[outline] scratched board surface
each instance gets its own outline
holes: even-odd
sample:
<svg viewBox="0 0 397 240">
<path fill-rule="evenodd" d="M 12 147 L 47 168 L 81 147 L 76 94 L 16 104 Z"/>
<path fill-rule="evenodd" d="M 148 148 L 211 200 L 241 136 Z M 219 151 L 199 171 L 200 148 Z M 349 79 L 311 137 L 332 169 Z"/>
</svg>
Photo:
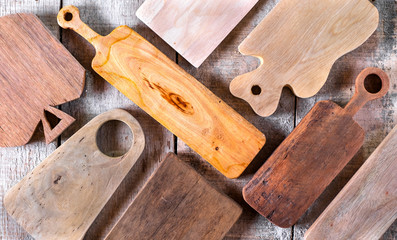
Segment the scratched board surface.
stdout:
<svg viewBox="0 0 397 240">
<path fill-rule="evenodd" d="M 113 108 L 124 108 L 140 121 L 145 134 L 147 144 L 141 157 L 88 231 L 85 239 L 102 239 L 108 232 L 130 203 L 161 160 L 169 152 L 176 152 L 178 156 L 192 166 L 216 187 L 242 205 L 244 213 L 224 238 L 228 240 L 237 239 L 303 239 L 303 234 L 342 188 L 397 122 L 397 43 L 396 39 L 397 23 L 397 3 L 393 0 L 372 1 L 380 12 L 380 25 L 372 37 L 362 46 L 338 60 L 333 67 L 329 79 L 319 93 L 311 99 L 297 99 L 288 89 L 284 89 L 279 108 L 273 116 L 266 118 L 258 117 L 245 102 L 232 96 L 228 90 L 230 81 L 237 76 L 255 69 L 258 64 L 256 59 L 243 56 L 237 51 L 237 47 L 249 33 L 279 1 L 277 0 L 261 0 L 203 64 L 199 69 L 195 69 L 141 22 L 135 17 L 135 12 L 144 0 L 105 0 L 101 1 L 89 0 L 48 0 L 32 1 L 28 0 L 14 1 L 0 0 L 0 15 L 22 12 L 34 12 L 87 70 L 86 86 L 81 98 L 61 106 L 62 110 L 75 117 L 77 121 L 55 142 L 49 145 L 44 145 L 42 129 L 38 131 L 28 145 L 15 148 L 0 148 L 0 197 L 2 202 L 5 191 L 21 179 L 57 147 L 91 119 L 97 115 Z M 94 50 L 87 42 L 72 31 L 60 30 L 56 22 L 56 15 L 61 6 L 71 5 L 76 5 L 80 10 L 82 19 L 100 34 L 105 35 L 119 25 L 128 25 L 156 46 L 252 123 L 267 136 L 267 142 L 264 149 L 239 179 L 227 179 L 190 149 L 183 143 L 90 69 L 91 61 L 94 55 Z M 354 93 L 354 79 L 361 70 L 368 66 L 380 67 L 388 73 L 391 79 L 391 89 L 385 98 L 373 101 L 360 110 L 355 119 L 367 133 L 363 148 L 326 190 L 299 222 L 291 228 L 283 229 L 276 227 L 245 204 L 241 195 L 242 188 L 274 150 L 299 122 L 318 100 L 330 99 L 341 105 L 345 105 Z M 105 145 L 104 151 L 115 155 L 127 149 L 131 139 L 128 129 L 117 123 L 111 123 L 109 131 L 101 131 L 104 137 L 97 143 Z M 8 240 L 33 239 L 7 215 L 1 202 L 0 209 L 0 239 Z M 395 222 L 382 237 L 383 240 L 397 239 L 397 222 Z"/>
</svg>

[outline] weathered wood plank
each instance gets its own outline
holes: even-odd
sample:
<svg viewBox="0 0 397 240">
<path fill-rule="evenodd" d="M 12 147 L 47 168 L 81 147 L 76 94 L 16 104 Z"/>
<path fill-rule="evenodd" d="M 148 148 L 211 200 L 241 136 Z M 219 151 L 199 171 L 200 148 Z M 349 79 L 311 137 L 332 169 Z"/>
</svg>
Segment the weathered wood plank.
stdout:
<svg viewBox="0 0 397 240">
<path fill-rule="evenodd" d="M 396 67 L 397 57 L 396 25 L 397 21 L 397 3 L 393 0 L 372 1 L 378 9 L 380 14 L 380 23 L 378 28 L 374 34 L 367 42 L 356 50 L 346 55 L 337 61 L 332 68 L 331 73 L 326 84 L 315 97 L 308 99 L 298 99 L 297 106 L 297 121 L 298 123 L 318 100 L 330 99 L 343 106 L 347 103 L 354 93 L 354 81 L 359 72 L 366 67 L 371 66 L 382 68 L 389 75 L 391 83 L 389 93 L 381 99 L 375 100 L 369 103 L 361 110 L 356 115 L 355 120 L 362 126 L 366 133 L 366 137 L 362 148 L 314 204 L 310 209 L 294 228 L 294 239 L 303 239 L 303 234 L 343 187 L 363 163 L 392 129 L 396 123 L 397 115 L 395 111 L 397 104 L 397 71 Z M 391 226 L 382 239 L 395 239 L 397 235 L 396 231 L 397 227 L 396 223 Z"/>
<path fill-rule="evenodd" d="M 95 53 L 93 47 L 84 39 L 71 30 L 62 30 L 61 37 L 63 43 L 81 63 L 87 69 L 86 89 L 79 100 L 67 104 L 61 109 L 69 112 L 77 119 L 75 124 L 62 135 L 62 141 L 65 140 L 96 115 L 114 108 L 122 108 L 131 113 L 141 124 L 145 135 L 146 147 L 140 158 L 121 184 L 88 231 L 85 239 L 101 239 L 105 237 L 140 189 L 157 166 L 159 161 L 170 151 L 174 150 L 174 139 L 173 135 L 102 78 L 91 69 L 91 62 Z M 135 17 L 135 12 L 143 1 L 122 1 L 112 0 L 98 1 L 92 0 L 88 1 L 82 0 L 63 0 L 63 6 L 74 5 L 79 8 L 82 20 L 90 26 L 101 35 L 107 35 L 115 28 L 121 25 L 128 25 L 156 46 L 170 58 L 175 59 L 175 52 Z M 118 151 L 129 147 L 118 140 L 119 144 L 112 142 L 121 135 L 116 136 L 110 131 L 104 134 L 103 139 L 107 139 L 108 144 L 118 145 Z M 120 128 L 119 132 L 124 133 L 126 129 Z"/>
<path fill-rule="evenodd" d="M 0 239 L 9 240 L 18 240 L 22 239 L 27 240 L 32 238 L 4 211 L 3 198 L 6 191 L 19 181 L 30 171 L 56 148 L 57 144 L 55 141 L 47 146 L 44 142 L 43 128 L 40 124 L 30 143 L 22 147 L 4 148 L 0 148 L 0 235 Z M 58 10 L 60 1 L 56 0 L 30 1 L 31 0 L 15 1 L 0 0 L 0 16 L 16 13 L 23 12 L 36 14 L 51 32 L 58 38 L 59 36 L 59 28 L 54 17 Z"/>
<path fill-rule="evenodd" d="M 198 69 L 193 68 L 186 60 L 179 56 L 178 61 L 181 66 L 189 72 L 244 117 L 253 124 L 267 136 L 267 141 L 263 150 L 242 175 L 241 177 L 235 180 L 226 179 L 208 164 L 204 162 L 201 158 L 178 139 L 177 152 L 179 156 L 190 164 L 214 185 L 230 196 L 244 208 L 243 213 L 239 220 L 232 228 L 224 239 L 291 239 L 291 229 L 282 229 L 275 226 L 257 213 L 245 203 L 242 197 L 242 188 L 252 177 L 255 172 L 266 160 L 283 139 L 292 131 L 294 124 L 294 112 L 295 98 L 289 90 L 284 90 L 279 107 L 274 115 L 268 118 L 263 118 L 255 114 L 246 102 L 231 95 L 229 88 L 229 84 L 234 77 L 253 70 L 259 65 L 255 58 L 241 55 L 238 51 L 237 47 L 243 40 L 275 5 L 279 1 L 273 0 L 267 1 L 260 1 L 237 26 L 230 34 Z"/>
</svg>

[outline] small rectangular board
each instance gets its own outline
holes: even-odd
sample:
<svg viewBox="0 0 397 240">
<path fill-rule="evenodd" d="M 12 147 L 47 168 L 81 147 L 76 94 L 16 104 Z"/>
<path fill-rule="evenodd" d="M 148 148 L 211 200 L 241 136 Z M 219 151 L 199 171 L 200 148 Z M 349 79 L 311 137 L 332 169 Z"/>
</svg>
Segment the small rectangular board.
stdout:
<svg viewBox="0 0 397 240">
<path fill-rule="evenodd" d="M 156 171 L 105 239 L 107 240 L 140 239 L 160 240 L 167 239 L 186 239 L 193 240 L 197 239 L 216 240 L 222 239 L 242 213 L 241 207 L 227 196 L 220 193 L 192 168 L 177 158 L 175 154 L 169 153 Z"/>
</svg>

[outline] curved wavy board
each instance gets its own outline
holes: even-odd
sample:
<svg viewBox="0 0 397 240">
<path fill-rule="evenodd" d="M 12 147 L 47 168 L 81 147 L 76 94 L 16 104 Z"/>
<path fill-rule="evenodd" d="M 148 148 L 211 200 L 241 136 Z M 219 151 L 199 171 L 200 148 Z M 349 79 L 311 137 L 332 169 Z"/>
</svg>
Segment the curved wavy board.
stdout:
<svg viewBox="0 0 397 240">
<path fill-rule="evenodd" d="M 377 68 L 366 68 L 357 76 L 355 94 L 348 104 L 343 108 L 331 101 L 321 101 L 317 103 L 256 173 L 253 178 L 243 189 L 243 197 L 247 203 L 262 215 L 278 226 L 286 228 L 293 226 L 359 150 L 364 142 L 365 132 L 353 118 L 357 111 L 369 101 L 379 98 L 385 95 L 389 89 L 390 81 L 386 73 Z M 367 77 L 375 75 L 379 76 L 382 86 L 378 93 L 369 93 L 364 86 L 365 79 L 379 80 Z"/>
<path fill-rule="evenodd" d="M 127 111 L 116 109 L 97 116 L 77 132 L 18 183 L 9 190 L 4 199 L 4 205 L 8 213 L 35 239 L 60 239 L 77 240 L 82 239 L 89 227 L 141 154 L 144 148 L 145 141 L 143 132 L 139 123 Z M 133 142 L 130 150 L 121 157 L 108 157 L 99 150 L 96 141 L 97 131 L 103 124 L 112 120 L 120 120 L 129 126 L 133 135 Z"/>
<path fill-rule="evenodd" d="M 378 26 L 379 16 L 377 9 L 367 0 L 282 0 L 248 36 L 239 47 L 241 54 L 254 56 L 260 59 L 261 63 L 259 68 L 251 72 L 236 77 L 230 84 L 230 90 L 233 95 L 247 101 L 258 115 L 265 117 L 272 115 L 277 108 L 283 87 L 288 86 L 299 97 L 306 98 L 315 95 L 325 83 L 334 62 L 340 57 L 358 47 L 368 39 Z"/>
<path fill-rule="evenodd" d="M 133 239 L 146 240 L 181 239 L 194 239 L 217 240 L 222 239 L 229 230 L 238 219 L 242 212 L 241 207 L 231 199 L 214 188 L 201 176 L 192 168 L 182 161 L 174 153 L 169 153 L 155 172 L 104 240 L 122 240 Z"/>
<path fill-rule="evenodd" d="M 194 0 L 186 0 L 182 1 L 176 0 L 146 0 L 136 12 L 137 17 L 147 25 L 196 68 L 200 66 L 205 60 L 251 9 L 259 0 L 202 0 L 198 1 Z"/>
<path fill-rule="evenodd" d="M 83 90 L 85 77 L 85 70 L 66 49 L 49 31 L 34 14 L 14 14 L 0 18 L 0 135 L 0 147 L 18 146 L 26 144 L 32 136 L 38 123 L 42 121 L 47 144 L 58 136 L 74 121 L 72 117 L 51 106 L 55 106 L 79 98 Z M 61 120 L 53 129 L 45 117 L 45 111 L 50 112 Z"/>
<path fill-rule="evenodd" d="M 384 233 L 397 217 L 397 127 L 395 127 L 371 155 L 347 184 L 313 224 L 305 234 L 305 240 L 330 239 L 334 240 L 351 239 L 380 239 Z"/>
<path fill-rule="evenodd" d="M 78 9 L 73 6 L 67 6 L 60 10 L 58 17 L 58 22 L 62 27 L 72 29 L 87 39 L 96 49 L 96 55 L 93 60 L 92 65 L 93 69 L 141 108 L 182 140 L 228 178 L 236 178 L 242 173 L 263 146 L 265 142 L 265 136 L 257 129 L 240 115 L 160 51 L 141 36 L 127 26 L 120 26 L 104 37 L 97 34 L 80 20 Z M 72 19 L 68 21 L 66 20 L 69 14 Z"/>
</svg>

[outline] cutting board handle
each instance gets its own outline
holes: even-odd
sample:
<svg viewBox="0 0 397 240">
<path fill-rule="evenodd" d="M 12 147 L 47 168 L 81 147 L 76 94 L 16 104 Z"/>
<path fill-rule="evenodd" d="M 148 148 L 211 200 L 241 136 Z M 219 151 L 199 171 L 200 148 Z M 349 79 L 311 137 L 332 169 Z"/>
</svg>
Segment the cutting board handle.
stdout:
<svg viewBox="0 0 397 240">
<path fill-rule="evenodd" d="M 383 97 L 387 93 L 389 89 L 390 81 L 388 75 L 382 70 L 378 68 L 371 67 L 363 70 L 358 76 L 356 80 L 355 87 L 355 93 L 353 97 L 344 109 L 345 113 L 353 117 L 359 109 L 360 109 L 369 101 Z M 365 82 L 367 78 L 372 75 L 376 75 L 380 79 L 381 83 L 381 88 L 376 92 L 372 93 L 367 90 L 365 86 Z"/>
<path fill-rule="evenodd" d="M 75 6 L 69 5 L 70 6 L 63 7 L 59 12 L 57 18 L 58 24 L 63 28 L 67 29 L 71 29 L 75 31 L 80 35 L 86 39 L 88 41 L 95 46 L 96 45 L 94 43 L 98 40 L 102 38 L 103 37 L 94 31 L 80 19 L 79 9 Z"/>
<path fill-rule="evenodd" d="M 43 111 L 41 119 L 43 126 L 45 138 L 46 143 L 48 144 L 55 140 L 62 132 L 72 124 L 75 120 L 74 118 L 58 109 L 51 106 L 46 106 Z M 52 128 L 48 119 L 47 118 L 45 113 L 46 111 L 52 114 L 57 117 L 60 121 L 56 126 Z"/>
</svg>

